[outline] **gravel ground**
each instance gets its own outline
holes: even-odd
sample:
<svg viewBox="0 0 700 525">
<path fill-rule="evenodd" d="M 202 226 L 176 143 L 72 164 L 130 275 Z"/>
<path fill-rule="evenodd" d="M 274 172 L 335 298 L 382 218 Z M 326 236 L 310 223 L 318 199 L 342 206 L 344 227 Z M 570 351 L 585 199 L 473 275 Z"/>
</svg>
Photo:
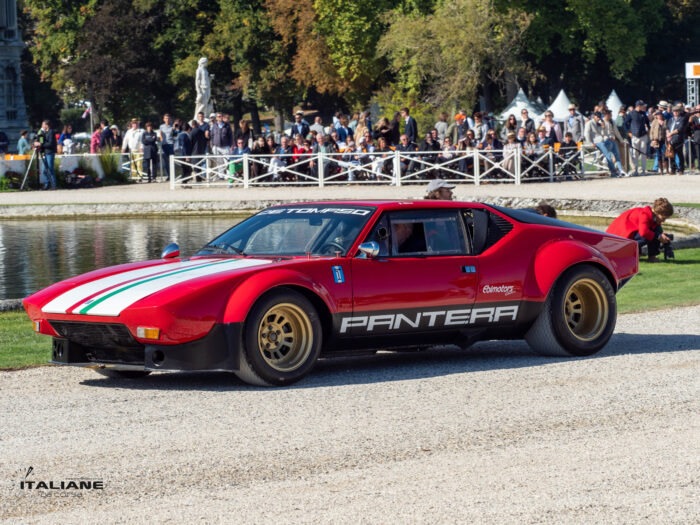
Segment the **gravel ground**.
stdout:
<svg viewBox="0 0 700 525">
<path fill-rule="evenodd" d="M 16 192 L 0 194 L 0 205 L 115 203 L 140 203 L 236 200 L 241 201 L 347 199 L 407 199 L 424 197 L 426 184 L 401 186 L 349 185 L 327 186 L 323 188 L 308 186 L 261 187 L 248 189 L 206 188 L 170 190 L 168 183 L 158 183 L 76 190 Z M 605 177 L 598 179 L 552 183 L 530 183 L 517 186 L 513 184 L 489 184 L 477 186 L 470 184 L 460 184 L 455 191 L 457 200 L 479 200 L 485 197 L 531 197 L 556 199 L 592 199 L 636 201 L 651 201 L 662 194 L 673 202 L 687 202 L 700 203 L 700 174 L 687 174 L 682 176 L 650 176 L 612 179 Z"/>
<path fill-rule="evenodd" d="M 523 342 L 485 342 L 466 352 L 447 350 L 325 361 L 300 384 L 284 389 L 251 389 L 227 374 L 159 374 L 140 380 L 108 380 L 89 370 L 47 367 L 0 373 L 0 518 L 10 523 L 124 523 L 129 522 L 330 523 L 697 523 L 700 519 L 700 353 L 700 306 L 620 316 L 614 338 L 599 355 L 585 359 L 566 360 L 536 357 Z M 77 477 L 102 478 L 105 489 L 66 497 L 65 492 L 19 490 L 29 465 L 35 469 L 27 479 L 51 481 Z"/>
</svg>

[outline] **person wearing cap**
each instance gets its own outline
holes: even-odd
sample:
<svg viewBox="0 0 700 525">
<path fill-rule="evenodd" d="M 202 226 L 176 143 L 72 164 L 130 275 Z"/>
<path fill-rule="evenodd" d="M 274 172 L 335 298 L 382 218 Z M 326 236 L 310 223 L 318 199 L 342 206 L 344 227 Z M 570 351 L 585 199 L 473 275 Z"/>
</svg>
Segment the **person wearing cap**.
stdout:
<svg viewBox="0 0 700 525">
<path fill-rule="evenodd" d="M 690 116 L 697 112 L 687 113 L 683 104 L 679 103 L 673 107 L 673 117 L 667 121 L 667 139 L 670 148 L 671 146 L 675 154 L 675 163 L 671 162 L 671 173 L 676 173 L 676 171 L 683 175 L 685 168 L 684 145 L 685 141 L 688 136 L 689 122 Z"/>
<path fill-rule="evenodd" d="M 669 110 L 670 106 L 668 102 L 661 100 L 658 105 L 658 110 L 662 111 L 662 114 L 664 118 L 664 120 L 668 120 L 672 117 L 672 113 Z"/>
<path fill-rule="evenodd" d="M 460 140 L 464 138 L 468 129 L 470 130 L 466 115 L 459 112 L 454 116 L 454 122 L 450 124 L 445 135 L 450 137 L 453 144 L 457 144 Z"/>
<path fill-rule="evenodd" d="M 637 100 L 635 104 L 635 109 L 629 112 L 625 120 L 628 130 L 628 134 L 631 144 L 631 160 L 634 167 L 634 176 L 639 174 L 638 167 L 641 160 L 641 173 L 646 175 L 647 159 L 647 153 L 649 145 L 649 139 L 648 134 L 651 124 L 645 112 L 646 104 L 641 100 Z M 630 165 L 630 172 L 632 167 Z"/>
<path fill-rule="evenodd" d="M 577 110 L 576 106 L 573 104 L 569 104 L 568 108 L 569 112 L 569 116 L 564 121 L 564 133 L 570 132 L 575 142 L 580 142 L 582 138 L 585 125 L 583 117 Z"/>
<path fill-rule="evenodd" d="M 603 115 L 599 112 L 594 112 L 591 119 L 587 122 L 584 131 L 584 141 L 588 144 L 593 144 L 602 153 L 606 160 L 612 177 L 620 175 L 627 176 L 623 169 L 621 164 L 619 151 L 616 144 L 612 138 L 606 138 L 606 126 L 603 120 Z M 612 158 L 614 153 L 615 159 Z"/>
<path fill-rule="evenodd" d="M 309 134 L 310 128 L 308 124 L 303 121 L 303 111 L 300 110 L 296 112 L 294 117 L 295 121 L 292 126 L 292 130 L 291 135 L 293 137 L 299 134 L 305 137 Z"/>
<path fill-rule="evenodd" d="M 453 194 L 452 190 L 456 186 L 448 184 L 444 179 L 433 179 L 427 186 L 425 200 L 453 200 Z"/>
<path fill-rule="evenodd" d="M 128 155 L 130 167 L 130 177 L 133 179 L 140 179 L 142 172 L 143 145 L 141 140 L 144 130 L 140 128 L 140 121 L 136 118 L 131 118 L 130 125 L 124 135 L 121 152 Z"/>
</svg>

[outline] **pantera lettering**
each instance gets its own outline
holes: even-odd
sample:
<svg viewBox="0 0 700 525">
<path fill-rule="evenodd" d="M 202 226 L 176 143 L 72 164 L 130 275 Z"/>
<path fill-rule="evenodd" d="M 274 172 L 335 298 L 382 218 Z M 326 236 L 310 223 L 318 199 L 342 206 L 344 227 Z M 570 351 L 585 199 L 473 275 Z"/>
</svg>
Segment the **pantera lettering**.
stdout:
<svg viewBox="0 0 700 525">
<path fill-rule="evenodd" d="M 351 328 L 364 328 L 366 332 L 408 329 L 443 328 L 441 327 L 464 326 L 479 323 L 497 323 L 503 320 L 515 321 L 517 317 L 518 305 L 506 306 L 420 312 L 413 314 L 405 314 L 401 313 L 346 317 L 341 320 L 340 333 L 346 333 Z"/>
</svg>

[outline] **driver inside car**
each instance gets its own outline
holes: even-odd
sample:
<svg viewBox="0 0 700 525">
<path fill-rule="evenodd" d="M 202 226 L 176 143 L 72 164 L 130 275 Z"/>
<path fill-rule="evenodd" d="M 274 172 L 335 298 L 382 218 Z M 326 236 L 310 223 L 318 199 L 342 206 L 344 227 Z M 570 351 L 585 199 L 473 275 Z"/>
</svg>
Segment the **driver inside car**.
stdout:
<svg viewBox="0 0 700 525">
<path fill-rule="evenodd" d="M 394 244 L 397 249 L 397 253 L 413 253 L 426 251 L 426 246 L 423 231 L 423 227 L 422 223 L 418 224 L 407 222 L 394 222 L 392 225 L 392 232 L 395 240 Z"/>
</svg>

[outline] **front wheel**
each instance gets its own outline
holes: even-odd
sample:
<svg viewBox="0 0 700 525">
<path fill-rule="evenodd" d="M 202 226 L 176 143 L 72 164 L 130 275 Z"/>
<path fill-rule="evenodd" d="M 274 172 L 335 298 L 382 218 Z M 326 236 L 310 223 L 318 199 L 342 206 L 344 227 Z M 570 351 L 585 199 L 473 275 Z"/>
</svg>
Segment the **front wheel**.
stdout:
<svg viewBox="0 0 700 525">
<path fill-rule="evenodd" d="M 260 386 L 282 386 L 296 382 L 308 373 L 313 367 L 321 351 L 322 339 L 322 329 L 319 317 L 312 303 L 298 292 L 287 289 L 281 289 L 265 296 L 253 307 L 246 320 L 244 331 L 244 345 L 240 360 L 240 368 L 236 375 L 245 382 Z"/>
<path fill-rule="evenodd" d="M 570 357 L 592 355 L 606 345 L 615 328 L 617 311 L 615 292 L 610 282 L 601 271 L 591 265 L 581 265 L 569 269 L 558 279 L 550 293 L 540 314 L 525 336 L 526 341 L 536 351 L 544 355 Z"/>
</svg>

